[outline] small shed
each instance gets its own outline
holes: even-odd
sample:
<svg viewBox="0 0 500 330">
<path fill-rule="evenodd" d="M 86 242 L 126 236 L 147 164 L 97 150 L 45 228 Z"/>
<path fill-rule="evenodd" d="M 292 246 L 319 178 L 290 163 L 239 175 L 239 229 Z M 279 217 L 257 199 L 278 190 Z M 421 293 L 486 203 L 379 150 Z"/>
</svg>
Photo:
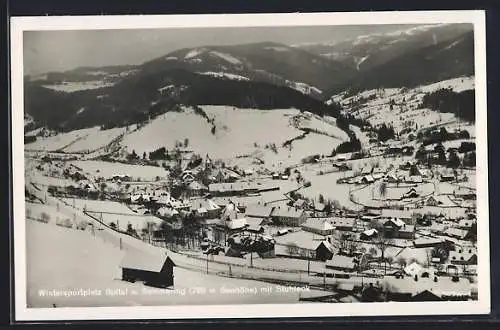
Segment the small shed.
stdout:
<svg viewBox="0 0 500 330">
<path fill-rule="evenodd" d="M 155 254 L 132 252 L 128 252 L 120 264 L 122 271 L 122 280 L 131 282 L 142 281 L 147 285 L 159 287 L 171 287 L 174 283 L 174 276 L 173 271 L 174 263 L 167 254 Z"/>
</svg>

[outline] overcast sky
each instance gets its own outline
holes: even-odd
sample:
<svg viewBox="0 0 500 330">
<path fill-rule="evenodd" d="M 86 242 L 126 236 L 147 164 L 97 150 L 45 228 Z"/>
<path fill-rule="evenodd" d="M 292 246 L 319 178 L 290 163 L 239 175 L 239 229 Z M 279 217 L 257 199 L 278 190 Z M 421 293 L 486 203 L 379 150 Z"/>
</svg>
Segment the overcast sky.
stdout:
<svg viewBox="0 0 500 330">
<path fill-rule="evenodd" d="M 372 33 L 389 32 L 411 27 L 411 25 L 383 25 L 365 26 L 332 26 L 310 27 L 270 27 L 238 28 L 212 28 L 170 29 L 100 30 L 60 31 L 32 31 L 24 32 L 24 68 L 25 74 L 38 74 L 53 71 L 63 71 L 82 66 L 96 66 L 134 64 L 139 64 L 181 48 L 186 48 L 210 45 L 225 45 L 269 41 L 288 44 L 311 42 L 332 41 L 336 42 Z"/>
</svg>

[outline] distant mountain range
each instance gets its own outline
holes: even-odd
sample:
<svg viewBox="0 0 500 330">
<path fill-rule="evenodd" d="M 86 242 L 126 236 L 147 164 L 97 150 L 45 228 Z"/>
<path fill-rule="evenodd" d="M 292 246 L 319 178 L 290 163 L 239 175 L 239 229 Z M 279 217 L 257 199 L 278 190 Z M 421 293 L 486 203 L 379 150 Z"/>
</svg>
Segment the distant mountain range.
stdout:
<svg viewBox="0 0 500 330">
<path fill-rule="evenodd" d="M 332 60 L 338 61 L 358 71 L 365 71 L 388 62 L 402 55 L 418 49 L 423 48 L 457 38 L 467 32 L 472 31 L 473 27 L 471 24 L 439 24 L 437 25 L 426 25 L 400 30 L 394 32 L 365 35 L 337 43 L 331 42 L 310 43 L 295 46 L 300 48 Z"/>
<path fill-rule="evenodd" d="M 405 87 L 414 87 L 418 85 L 430 83 L 461 76 L 469 76 L 474 75 L 474 39 L 473 30 L 462 34 L 454 38 L 443 41 L 427 46 L 409 51 L 384 63 L 372 67 L 359 72 L 354 78 L 348 79 L 333 87 L 328 93 L 333 94 L 348 89 L 356 91 L 380 88 Z"/>
<path fill-rule="evenodd" d="M 93 68 L 83 67 L 64 72 L 54 72 L 38 77 L 25 77 L 25 112 L 31 118 L 30 127 L 40 125 L 67 130 L 95 125 L 122 125 L 175 109 L 178 104 L 200 105 L 207 104 L 265 109 L 293 107 L 319 114 L 338 115 L 337 105 L 327 105 L 321 101 L 340 91 L 348 89 L 360 90 L 381 87 L 407 87 L 464 75 L 473 75 L 474 55 L 472 25 L 455 24 L 415 28 L 395 33 L 366 36 L 332 45 L 328 44 L 303 45 L 294 47 L 269 42 L 228 46 L 209 46 L 178 50 L 139 65 Z"/>
</svg>

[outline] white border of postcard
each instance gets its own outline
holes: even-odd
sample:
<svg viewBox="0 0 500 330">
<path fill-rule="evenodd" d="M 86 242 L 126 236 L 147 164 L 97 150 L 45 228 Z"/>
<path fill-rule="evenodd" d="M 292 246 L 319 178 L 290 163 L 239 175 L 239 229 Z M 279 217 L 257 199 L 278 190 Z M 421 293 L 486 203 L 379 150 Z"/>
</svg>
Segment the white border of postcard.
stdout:
<svg viewBox="0 0 500 330">
<path fill-rule="evenodd" d="M 291 317 L 372 316 L 413 315 L 445 315 L 488 314 L 490 310 L 490 278 L 487 144 L 486 62 L 485 11 L 421 11 L 413 12 L 308 13 L 272 14 L 183 15 L 125 16 L 109 16 L 11 17 L 11 48 L 12 114 L 13 192 L 15 283 L 15 321 L 66 320 L 147 319 L 233 318 Z M 23 86 L 23 31 L 46 30 L 144 29 L 178 27 L 186 28 L 195 27 L 313 26 L 332 25 L 432 24 L 438 23 L 474 23 L 477 154 L 477 189 L 478 243 L 478 300 L 461 302 L 423 302 L 401 303 L 397 302 L 340 304 L 306 303 L 281 305 L 275 304 L 188 306 L 100 307 L 92 308 L 38 308 L 28 309 L 26 303 L 26 279 L 24 177 Z"/>
</svg>

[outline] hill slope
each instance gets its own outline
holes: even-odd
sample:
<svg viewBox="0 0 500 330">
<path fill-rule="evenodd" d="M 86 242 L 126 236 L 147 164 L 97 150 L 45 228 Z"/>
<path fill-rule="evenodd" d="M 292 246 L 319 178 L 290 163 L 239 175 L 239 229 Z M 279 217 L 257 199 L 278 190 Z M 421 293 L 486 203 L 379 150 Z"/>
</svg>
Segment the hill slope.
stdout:
<svg viewBox="0 0 500 330">
<path fill-rule="evenodd" d="M 126 77 L 112 86 L 67 93 L 50 89 L 37 83 L 27 82 L 25 88 L 25 112 L 41 125 L 60 130 L 70 130 L 102 125 L 107 128 L 126 125 L 143 121 L 162 113 L 178 109 L 179 104 L 196 105 L 229 105 L 244 108 L 271 109 L 276 108 L 295 108 L 319 114 L 337 115 L 337 108 L 326 105 L 320 101 L 291 88 L 261 82 L 220 78 L 191 72 L 184 69 L 172 69 L 154 70 L 146 65 L 141 71 Z"/>
</svg>

